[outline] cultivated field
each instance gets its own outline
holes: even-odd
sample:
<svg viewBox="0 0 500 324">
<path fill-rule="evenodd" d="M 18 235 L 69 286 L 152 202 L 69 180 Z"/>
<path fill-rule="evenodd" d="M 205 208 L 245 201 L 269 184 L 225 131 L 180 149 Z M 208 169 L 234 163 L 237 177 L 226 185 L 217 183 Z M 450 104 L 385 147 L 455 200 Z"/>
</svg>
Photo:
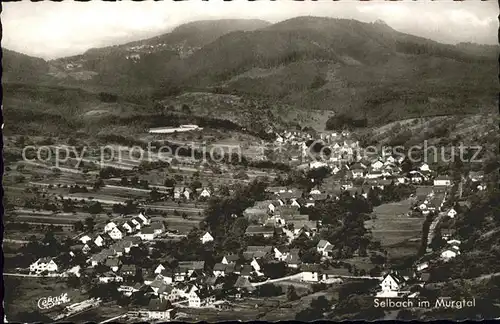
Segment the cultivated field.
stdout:
<svg viewBox="0 0 500 324">
<path fill-rule="evenodd" d="M 408 199 L 400 202 L 384 204 L 374 208 L 373 215 L 377 218 L 369 220 L 365 224 L 366 228 L 371 230 L 375 239 L 380 241 L 382 246 L 386 248 L 411 240 L 419 239 L 421 237 L 422 225 L 425 218 L 411 218 L 405 215 L 410 209 L 411 201 Z M 414 254 L 415 250 L 412 251 Z"/>
</svg>

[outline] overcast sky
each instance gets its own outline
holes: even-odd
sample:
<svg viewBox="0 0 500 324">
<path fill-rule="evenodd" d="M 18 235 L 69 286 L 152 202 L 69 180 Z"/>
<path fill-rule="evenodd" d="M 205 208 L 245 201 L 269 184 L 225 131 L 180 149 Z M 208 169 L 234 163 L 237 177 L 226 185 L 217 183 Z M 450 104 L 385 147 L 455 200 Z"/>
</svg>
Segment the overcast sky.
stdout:
<svg viewBox="0 0 500 324">
<path fill-rule="evenodd" d="M 226 18 L 257 18 L 275 22 L 298 16 L 323 16 L 355 19 L 368 22 L 381 19 L 397 30 L 447 43 L 454 43 L 467 41 L 479 43 L 497 44 L 498 26 L 498 3 L 494 1 L 481 1 L 473 0 L 461 2 L 420 0 L 413 2 L 362 2 L 349 0 L 333 1 L 310 1 L 298 2 L 287 0 L 270 1 L 266 0 L 251 2 L 240 0 L 229 2 L 218 0 L 203 1 L 195 0 L 176 2 L 170 0 L 155 2 L 151 1 L 133 2 L 124 0 L 116 3 L 98 1 L 84 2 L 67 1 L 59 3 L 46 1 L 33 3 L 25 1 L 3 3 L 2 21 L 3 27 L 2 46 L 30 55 L 51 59 L 64 56 L 79 54 L 90 48 L 123 43 L 129 41 L 158 35 L 180 24 L 194 20 Z"/>
</svg>

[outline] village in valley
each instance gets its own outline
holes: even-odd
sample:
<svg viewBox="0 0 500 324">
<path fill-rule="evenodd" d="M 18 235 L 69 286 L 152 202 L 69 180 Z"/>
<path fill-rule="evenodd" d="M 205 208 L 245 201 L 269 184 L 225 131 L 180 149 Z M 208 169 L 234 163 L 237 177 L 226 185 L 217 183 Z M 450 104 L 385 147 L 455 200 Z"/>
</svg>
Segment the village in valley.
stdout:
<svg viewBox="0 0 500 324">
<path fill-rule="evenodd" d="M 269 162 L 269 169 L 224 163 L 215 164 L 190 158 L 170 156 L 168 162 L 109 162 L 100 166 L 98 160 L 84 159 L 81 167 L 59 166 L 55 172 L 52 165 L 20 161 L 6 166 L 22 175 L 23 180 L 6 185 L 7 198 L 14 191 L 14 201 L 7 206 L 5 233 L 6 252 L 5 277 L 30 282 L 29 287 L 52 285 L 52 290 L 38 289 L 39 299 L 64 295 L 63 302 L 55 303 L 52 307 L 18 311 L 28 313 L 38 312 L 54 320 L 75 320 L 97 316 L 100 321 L 235 320 L 244 318 L 269 320 L 290 319 L 311 320 L 314 313 L 343 315 L 361 311 L 345 301 L 355 295 L 363 299 L 361 309 L 374 309 L 373 298 L 424 298 L 433 267 L 446 263 L 460 255 L 462 238 L 454 230 L 454 221 L 471 208 L 467 195 L 485 190 L 487 185 L 482 170 L 460 174 L 446 166 L 422 162 L 411 162 L 407 156 L 395 154 L 384 148 L 370 156 L 362 146 L 353 131 L 337 132 L 287 131 L 275 134 L 275 140 L 267 143 L 262 155 L 253 157 L 256 164 Z M 172 132 L 155 130 L 144 136 L 173 136 Z M 384 311 L 379 308 L 371 313 L 374 318 L 384 318 Z M 200 128 L 190 126 L 185 134 L 203 132 Z M 297 309 L 295 314 L 279 312 L 287 308 Z"/>
<path fill-rule="evenodd" d="M 50 1 L 2 3 L 2 150 L 4 323 L 133 323 L 255 321 L 412 321 L 500 319 L 500 172 L 498 100 L 498 50 L 496 5 L 491 1 L 458 1 L 454 7 L 441 1 L 356 1 L 278 1 L 151 1 L 121 1 L 111 5 L 68 1 L 54 12 Z"/>
</svg>

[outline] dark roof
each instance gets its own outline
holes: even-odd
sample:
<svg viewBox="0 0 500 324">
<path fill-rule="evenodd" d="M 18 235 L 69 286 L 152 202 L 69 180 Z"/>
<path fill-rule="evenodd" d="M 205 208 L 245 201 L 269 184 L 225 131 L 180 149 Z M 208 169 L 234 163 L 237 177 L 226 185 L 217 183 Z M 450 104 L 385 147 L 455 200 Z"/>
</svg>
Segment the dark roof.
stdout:
<svg viewBox="0 0 500 324">
<path fill-rule="evenodd" d="M 129 264 L 125 264 L 127 265 L 123 265 L 120 270 L 121 273 L 126 272 L 131 272 L 129 271 L 135 272 L 137 268 L 135 265 Z"/>
<path fill-rule="evenodd" d="M 151 311 L 166 311 L 168 310 L 170 306 L 168 302 L 166 301 L 162 301 L 159 299 L 151 299 L 148 306 L 148 310 Z"/>
<path fill-rule="evenodd" d="M 251 225 L 247 227 L 246 232 L 246 233 L 257 234 L 265 234 L 274 233 L 274 227 L 265 226 L 255 225 Z"/>
<path fill-rule="evenodd" d="M 238 277 L 234 285 L 235 288 L 244 288 L 248 290 L 255 290 L 255 287 L 251 284 L 247 278 L 241 276 L 239 277 Z"/>
<path fill-rule="evenodd" d="M 154 234 L 154 229 L 151 227 L 145 227 L 147 228 L 143 228 L 141 231 L 141 234 Z"/>
<path fill-rule="evenodd" d="M 223 271 L 225 270 L 227 265 L 222 263 L 218 263 L 214 265 L 213 271 Z"/>
<path fill-rule="evenodd" d="M 284 190 L 286 191 L 288 189 L 285 187 L 269 187 L 265 189 L 267 190 L 265 191 L 272 192 L 278 192 Z"/>
<path fill-rule="evenodd" d="M 243 266 L 240 272 L 241 275 L 245 275 L 249 276 L 252 273 L 253 269 L 251 265 L 243 265 Z"/>
<path fill-rule="evenodd" d="M 267 253 L 273 251 L 273 247 L 271 246 L 247 246 L 247 247 L 246 251 L 249 252 L 257 252 L 257 251 L 261 252 L 265 252 Z"/>
<path fill-rule="evenodd" d="M 165 227 L 163 223 L 161 222 L 154 222 L 149 226 L 153 229 L 164 229 Z"/>
<path fill-rule="evenodd" d="M 324 269 L 322 272 L 325 274 L 332 276 L 346 276 L 350 275 L 348 269 L 344 268 L 337 268 L 329 267 L 331 268 Z"/>
<path fill-rule="evenodd" d="M 205 261 L 182 261 L 180 262 L 179 262 L 178 266 L 180 270 L 203 270 L 205 265 Z"/>
<path fill-rule="evenodd" d="M 233 262 L 235 262 L 239 260 L 239 256 L 236 254 L 227 254 L 229 255 L 225 255 L 226 260 L 230 263 Z"/>
<path fill-rule="evenodd" d="M 311 195 L 312 199 L 314 199 L 316 201 L 322 201 L 328 199 L 328 196 L 330 196 L 326 193 L 322 193 L 320 194 L 315 194 Z"/>
<path fill-rule="evenodd" d="M 318 264 L 302 264 L 300 268 L 301 271 L 306 272 L 317 272 L 321 270 L 321 266 Z"/>
<path fill-rule="evenodd" d="M 109 258 L 107 259 L 106 260 L 105 265 L 109 267 L 112 267 L 119 266 L 120 262 L 120 260 L 116 258 Z"/>
</svg>

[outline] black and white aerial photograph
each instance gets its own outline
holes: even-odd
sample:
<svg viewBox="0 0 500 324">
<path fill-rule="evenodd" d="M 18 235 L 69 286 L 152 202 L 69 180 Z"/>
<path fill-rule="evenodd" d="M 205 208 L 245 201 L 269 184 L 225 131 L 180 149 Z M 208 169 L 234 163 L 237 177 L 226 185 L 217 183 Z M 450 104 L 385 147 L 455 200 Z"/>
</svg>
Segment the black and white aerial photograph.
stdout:
<svg viewBox="0 0 500 324">
<path fill-rule="evenodd" d="M 288 0 L 266 1 L 116 1 L 3 2 L 2 27 L 3 248 L 4 323 L 133 323 L 253 321 L 434 320 L 469 320 L 500 319 L 500 273 L 499 42 L 499 4 L 495 1 L 294 1 Z"/>
</svg>

